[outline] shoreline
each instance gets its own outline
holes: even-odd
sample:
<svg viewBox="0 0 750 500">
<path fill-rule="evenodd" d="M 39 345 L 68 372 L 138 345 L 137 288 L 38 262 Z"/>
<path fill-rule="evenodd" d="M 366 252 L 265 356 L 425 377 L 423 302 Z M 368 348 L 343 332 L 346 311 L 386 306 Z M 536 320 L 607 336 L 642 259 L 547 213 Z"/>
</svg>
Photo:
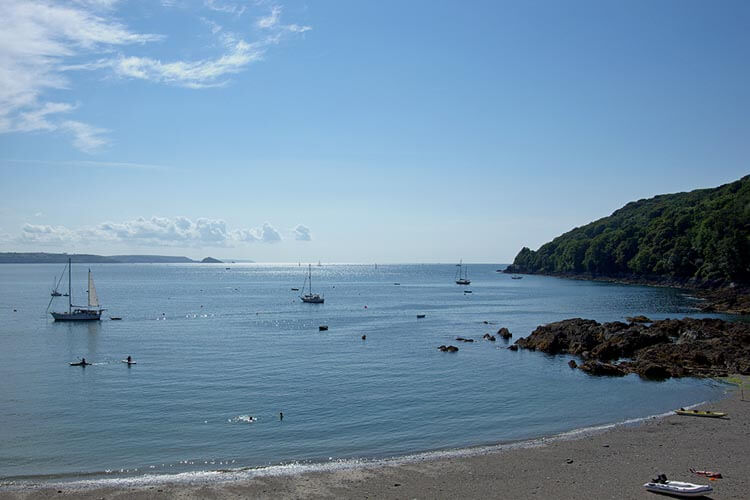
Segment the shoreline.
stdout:
<svg viewBox="0 0 750 500">
<path fill-rule="evenodd" d="M 719 470 L 726 478 L 711 483 L 720 498 L 742 498 L 750 488 L 750 464 L 742 464 L 742 458 L 750 454 L 750 398 L 740 402 L 740 391 L 733 387 L 720 400 L 698 405 L 729 412 L 729 418 L 722 420 L 676 416 L 672 412 L 564 432 L 551 436 L 515 442 L 469 448 L 427 452 L 380 460 L 356 460 L 310 464 L 295 464 L 221 472 L 184 473 L 185 477 L 177 481 L 175 476 L 153 476 L 145 483 L 143 477 L 112 479 L 113 485 L 103 485 L 101 480 L 85 481 L 0 488 L 0 499 L 34 499 L 55 496 L 82 498 L 174 498 L 305 497 L 446 498 L 457 497 L 484 498 L 494 496 L 520 498 L 573 498 L 581 495 L 602 498 L 644 498 L 642 484 L 659 473 L 666 473 L 671 479 L 707 484 L 709 480 L 689 475 L 687 468 Z"/>
<path fill-rule="evenodd" d="M 629 285 L 634 285 L 663 288 L 671 288 L 679 290 L 705 302 L 696 307 L 701 313 L 715 313 L 735 315 L 750 315 L 750 288 L 746 285 L 734 287 L 728 286 L 709 288 L 693 285 L 686 280 L 679 280 L 668 278 L 653 278 L 630 276 L 617 277 L 597 276 L 582 274 L 552 273 L 533 273 L 518 271 L 503 270 L 503 274 L 514 274 L 534 276 L 542 276 L 583 281 Z"/>
</svg>

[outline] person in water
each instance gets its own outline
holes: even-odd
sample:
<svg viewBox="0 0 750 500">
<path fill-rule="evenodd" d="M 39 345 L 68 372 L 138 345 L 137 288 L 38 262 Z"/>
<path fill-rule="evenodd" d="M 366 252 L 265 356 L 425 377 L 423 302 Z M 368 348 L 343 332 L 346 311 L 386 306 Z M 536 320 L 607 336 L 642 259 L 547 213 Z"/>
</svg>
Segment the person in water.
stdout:
<svg viewBox="0 0 750 500">
<path fill-rule="evenodd" d="M 84 366 L 88 363 L 86 361 L 85 358 L 82 358 L 81 361 L 81 365 Z"/>
<path fill-rule="evenodd" d="M 127 362 L 129 365 L 132 361 L 132 359 L 130 355 L 128 355 L 127 358 Z"/>
<path fill-rule="evenodd" d="M 283 421 L 283 412 L 280 412 L 279 415 L 280 421 Z"/>
</svg>

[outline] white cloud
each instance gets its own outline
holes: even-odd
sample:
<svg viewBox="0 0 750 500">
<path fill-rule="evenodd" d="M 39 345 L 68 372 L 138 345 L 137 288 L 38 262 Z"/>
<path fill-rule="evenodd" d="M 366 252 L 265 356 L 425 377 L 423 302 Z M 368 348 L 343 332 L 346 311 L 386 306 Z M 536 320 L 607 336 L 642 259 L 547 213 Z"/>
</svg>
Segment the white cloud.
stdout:
<svg viewBox="0 0 750 500">
<path fill-rule="evenodd" d="M 247 42 L 242 35 L 228 32 L 214 20 L 204 19 L 211 32 L 220 41 L 220 53 L 215 57 L 195 60 L 165 59 L 125 53 L 128 47 L 166 40 L 163 35 L 137 33 L 121 22 L 115 15 L 120 2 L 116 0 L 71 0 L 66 3 L 49 0 L 0 0 L 0 133 L 41 131 L 69 133 L 73 135 L 73 145 L 89 153 L 107 144 L 104 129 L 75 120 L 63 120 L 59 114 L 73 112 L 80 104 L 47 101 L 45 94 L 54 90 L 68 90 L 74 85 L 70 72 L 104 70 L 126 79 L 137 79 L 192 88 L 219 87 L 226 84 L 226 77 L 240 72 L 252 63 L 262 59 L 269 47 L 279 43 L 285 34 L 306 32 L 311 27 L 294 24 L 284 25 L 280 23 L 281 7 L 273 6 L 269 15 L 260 19 L 256 26 L 262 26 L 264 34 L 258 41 Z M 203 0 L 203 12 L 241 16 L 248 7 L 243 2 L 224 0 Z M 172 0 L 161 0 L 162 7 L 195 8 L 194 4 Z"/>
<path fill-rule="evenodd" d="M 260 234 L 260 240 L 267 243 L 273 243 L 281 241 L 281 236 L 279 232 L 272 226 L 266 221 L 261 229 Z"/>
<path fill-rule="evenodd" d="M 60 67 L 65 59 L 95 52 L 107 51 L 114 46 L 151 42 L 162 38 L 156 35 L 140 34 L 132 32 L 116 20 L 103 17 L 103 12 L 114 5 L 115 1 L 99 0 L 80 1 L 68 4 L 62 4 L 41 0 L 0 0 L 0 116 L 0 133 L 60 130 L 60 123 L 54 120 L 55 115 L 73 110 L 76 106 L 67 103 L 45 102 L 42 98 L 43 93 L 51 89 L 65 89 L 71 84 Z M 78 140 L 79 134 L 75 134 L 76 143 L 90 149 L 92 142 L 85 139 Z"/>
<path fill-rule="evenodd" d="M 211 10 L 224 13 L 232 14 L 237 16 L 241 16 L 246 10 L 246 6 L 239 3 L 213 0 L 204 0 L 205 7 Z"/>
<path fill-rule="evenodd" d="M 303 225 L 297 225 L 293 230 L 294 235 L 296 240 L 301 241 L 311 241 L 312 237 L 309 228 Z"/>
<path fill-rule="evenodd" d="M 118 242 L 141 246 L 192 246 L 229 247 L 244 243 L 276 243 L 282 241 L 281 234 L 267 221 L 260 228 L 248 229 L 230 229 L 222 219 L 199 218 L 194 220 L 184 217 L 153 217 L 149 218 L 140 217 L 134 220 L 123 222 L 106 222 L 93 226 L 72 229 L 62 226 L 25 224 L 22 228 L 21 234 L 16 241 L 28 244 L 50 245 L 55 244 L 67 244 L 81 242 Z"/>
<path fill-rule="evenodd" d="M 154 82 L 175 84 L 192 88 L 200 88 L 224 84 L 218 80 L 228 74 L 237 73 L 250 63 L 261 59 L 265 50 L 259 44 L 250 44 L 242 40 L 235 40 L 230 36 L 225 38 L 228 51 L 217 59 L 190 61 L 177 61 L 165 63 L 155 59 L 146 57 L 122 57 L 110 63 L 116 74 L 122 77 L 149 80 Z"/>
<path fill-rule="evenodd" d="M 275 27 L 279 23 L 281 15 L 282 10 L 280 6 L 273 6 L 270 13 L 266 16 L 260 18 L 256 23 L 259 28 L 265 29 L 269 29 Z"/>
<path fill-rule="evenodd" d="M 70 120 L 65 120 L 60 125 L 60 129 L 73 135 L 73 144 L 80 150 L 86 152 L 92 152 L 97 150 L 109 143 L 109 140 L 103 136 L 108 130 L 92 126 L 82 122 Z"/>
</svg>

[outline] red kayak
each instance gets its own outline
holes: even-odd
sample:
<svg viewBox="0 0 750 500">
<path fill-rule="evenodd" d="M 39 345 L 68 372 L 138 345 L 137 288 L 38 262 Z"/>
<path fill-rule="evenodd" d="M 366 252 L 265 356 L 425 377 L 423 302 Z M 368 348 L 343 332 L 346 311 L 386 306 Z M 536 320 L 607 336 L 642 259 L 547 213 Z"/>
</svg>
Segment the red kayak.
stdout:
<svg viewBox="0 0 750 500">
<path fill-rule="evenodd" d="M 718 479 L 722 478 L 722 474 L 718 472 L 697 470 L 693 468 L 690 468 L 689 471 L 695 475 L 707 477 L 707 478 Z"/>
</svg>

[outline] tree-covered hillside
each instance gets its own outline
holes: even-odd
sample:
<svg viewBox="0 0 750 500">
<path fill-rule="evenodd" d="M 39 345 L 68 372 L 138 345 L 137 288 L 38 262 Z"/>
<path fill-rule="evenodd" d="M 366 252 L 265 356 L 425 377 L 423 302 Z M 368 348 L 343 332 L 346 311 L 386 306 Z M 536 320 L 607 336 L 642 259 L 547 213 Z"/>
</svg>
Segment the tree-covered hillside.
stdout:
<svg viewBox="0 0 750 500">
<path fill-rule="evenodd" d="M 720 285 L 731 281 L 750 283 L 750 175 L 739 180 L 716 188 L 664 195 L 629 203 L 609 216 L 570 231 L 541 246 L 536 252 L 524 247 L 516 257 L 508 272 L 563 274 L 585 274 L 604 277 L 639 276 L 645 278 L 673 278 L 686 281 L 694 278 L 696 282 Z"/>
</svg>

